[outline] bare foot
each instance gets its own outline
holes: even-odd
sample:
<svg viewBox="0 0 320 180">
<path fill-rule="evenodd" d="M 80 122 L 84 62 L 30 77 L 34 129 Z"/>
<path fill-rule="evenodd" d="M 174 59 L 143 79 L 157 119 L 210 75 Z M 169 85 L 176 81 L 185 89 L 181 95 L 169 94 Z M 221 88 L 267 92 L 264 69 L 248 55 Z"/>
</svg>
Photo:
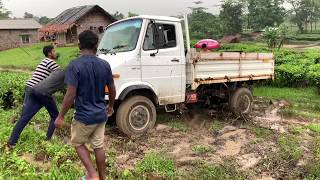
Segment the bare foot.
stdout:
<svg viewBox="0 0 320 180">
<path fill-rule="evenodd" d="M 5 145 L 5 151 L 10 151 L 14 149 L 15 147 L 15 146 L 8 143 Z"/>
</svg>

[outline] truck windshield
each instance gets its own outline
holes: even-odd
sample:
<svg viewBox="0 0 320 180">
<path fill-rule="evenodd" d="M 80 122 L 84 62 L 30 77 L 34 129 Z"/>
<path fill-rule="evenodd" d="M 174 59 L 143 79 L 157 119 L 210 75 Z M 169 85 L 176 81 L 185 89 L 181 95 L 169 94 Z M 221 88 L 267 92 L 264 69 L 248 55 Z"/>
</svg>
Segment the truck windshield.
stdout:
<svg viewBox="0 0 320 180">
<path fill-rule="evenodd" d="M 118 23 L 111 26 L 107 28 L 101 41 L 98 50 L 98 54 L 109 53 L 125 52 L 134 50 L 136 47 L 140 32 L 142 23 L 142 19 L 133 19 L 135 20 L 130 20 Z"/>
</svg>

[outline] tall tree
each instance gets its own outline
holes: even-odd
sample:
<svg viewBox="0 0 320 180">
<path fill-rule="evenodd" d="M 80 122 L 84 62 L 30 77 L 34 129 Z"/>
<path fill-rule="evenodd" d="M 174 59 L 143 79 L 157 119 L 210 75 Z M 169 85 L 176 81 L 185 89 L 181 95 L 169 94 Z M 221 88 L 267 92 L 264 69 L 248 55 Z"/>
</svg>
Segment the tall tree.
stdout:
<svg viewBox="0 0 320 180">
<path fill-rule="evenodd" d="M 34 15 L 30 13 L 26 12 L 24 14 L 24 18 L 34 18 Z"/>
<path fill-rule="evenodd" d="M 128 17 L 131 17 L 138 16 L 138 14 L 134 13 L 129 11 L 128 13 Z"/>
<path fill-rule="evenodd" d="M 43 16 L 39 18 L 38 21 L 40 24 L 45 25 L 49 23 L 51 19 L 46 16 Z"/>
<path fill-rule="evenodd" d="M 285 10 L 283 6 L 284 0 L 248 0 L 248 26 L 254 29 L 255 30 L 260 30 L 268 26 L 278 26 L 282 23 L 284 22 Z"/>
<path fill-rule="evenodd" d="M 320 4 L 318 0 L 286 0 L 291 4 L 293 15 L 291 21 L 296 24 L 297 24 L 298 27 L 301 34 L 307 30 L 308 23 L 312 23 L 317 21 L 320 17 L 320 11 L 319 13 L 320 5 Z"/>
<path fill-rule="evenodd" d="M 112 14 L 114 15 L 112 16 L 118 20 L 124 19 L 125 17 L 125 15 L 120 12 L 116 11 L 116 13 Z"/>
<path fill-rule="evenodd" d="M 243 6 L 240 2 L 232 1 L 226 1 L 222 4 L 221 8 L 220 15 L 219 14 L 220 21 L 222 25 L 222 31 L 226 34 L 233 34 L 237 33 L 242 32 L 243 21 L 242 17 L 243 13 Z"/>
<path fill-rule="evenodd" d="M 0 1 L 0 19 L 8 19 L 11 13 L 11 12 L 6 9 L 5 8 L 3 5 L 1 0 Z"/>
<path fill-rule="evenodd" d="M 311 8 L 310 8 L 311 10 L 310 17 L 311 33 L 313 30 L 314 27 L 316 31 L 316 26 L 317 22 L 320 18 L 320 1 L 318 0 L 311 0 L 310 5 L 311 3 Z"/>
<path fill-rule="evenodd" d="M 205 11 L 205 8 L 201 7 L 197 7 L 195 8 L 191 7 L 192 12 L 188 17 L 190 20 L 190 27 L 191 37 L 195 39 L 215 38 L 219 38 L 222 34 L 220 25 L 219 18 L 212 14 Z"/>
</svg>

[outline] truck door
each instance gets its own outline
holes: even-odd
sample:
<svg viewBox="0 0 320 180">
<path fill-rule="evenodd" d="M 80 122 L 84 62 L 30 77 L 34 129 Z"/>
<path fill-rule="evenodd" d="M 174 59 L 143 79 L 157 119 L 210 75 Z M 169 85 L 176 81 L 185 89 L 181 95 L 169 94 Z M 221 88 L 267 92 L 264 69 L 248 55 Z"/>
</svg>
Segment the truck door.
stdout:
<svg viewBox="0 0 320 180">
<path fill-rule="evenodd" d="M 181 48 L 183 45 L 179 39 L 181 38 L 178 29 L 178 23 L 172 22 L 173 23 L 167 22 L 162 23 L 160 22 L 152 23 L 150 22 L 147 27 L 142 48 L 141 55 L 141 59 L 142 81 L 147 82 L 151 84 L 157 89 L 159 94 L 158 96 L 160 105 L 171 104 L 179 103 L 184 101 L 185 97 L 182 82 L 183 82 L 182 78 L 185 67 L 185 62 L 181 55 Z M 160 38 L 163 43 L 156 48 L 155 45 L 156 38 Z M 157 36 L 155 39 L 155 34 Z"/>
</svg>

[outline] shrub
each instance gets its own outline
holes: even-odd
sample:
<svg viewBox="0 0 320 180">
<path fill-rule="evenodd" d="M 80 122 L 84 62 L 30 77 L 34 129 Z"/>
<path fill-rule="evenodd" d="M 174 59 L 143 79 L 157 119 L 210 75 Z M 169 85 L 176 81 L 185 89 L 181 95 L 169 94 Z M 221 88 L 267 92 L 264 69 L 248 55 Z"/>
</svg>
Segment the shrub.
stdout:
<svg viewBox="0 0 320 180">
<path fill-rule="evenodd" d="M 1 83 L 0 90 L 0 104 L 1 108 L 10 108 L 11 105 L 17 105 L 18 103 L 23 101 L 23 98 L 25 86 L 25 81 L 28 79 L 29 75 L 25 73 L 20 73 L 4 72 L 0 72 L 0 85 Z M 6 98 L 9 94 L 13 95 L 7 98 Z M 13 102 L 13 104 L 10 103 Z"/>
<path fill-rule="evenodd" d="M 285 41 L 286 41 L 287 37 L 287 27 L 285 26 L 281 26 L 277 27 L 266 27 L 265 29 L 265 33 L 264 31 L 263 36 L 269 48 L 276 48 L 280 49 Z"/>
</svg>

